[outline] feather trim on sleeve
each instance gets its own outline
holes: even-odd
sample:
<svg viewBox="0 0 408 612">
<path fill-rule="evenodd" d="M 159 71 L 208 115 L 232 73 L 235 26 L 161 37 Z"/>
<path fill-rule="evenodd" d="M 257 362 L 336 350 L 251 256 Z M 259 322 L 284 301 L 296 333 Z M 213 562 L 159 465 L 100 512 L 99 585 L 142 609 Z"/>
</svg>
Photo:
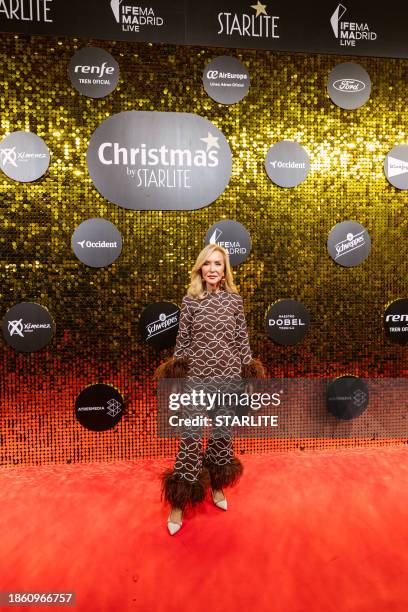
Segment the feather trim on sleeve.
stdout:
<svg viewBox="0 0 408 612">
<path fill-rule="evenodd" d="M 253 359 L 247 364 L 242 364 L 241 374 L 243 379 L 261 378 L 266 378 L 265 370 L 262 364 L 259 359 Z"/>
<path fill-rule="evenodd" d="M 184 378 L 187 376 L 188 364 L 188 358 L 177 358 L 171 357 L 163 363 L 158 366 L 154 374 L 154 379 L 163 378 Z"/>
</svg>

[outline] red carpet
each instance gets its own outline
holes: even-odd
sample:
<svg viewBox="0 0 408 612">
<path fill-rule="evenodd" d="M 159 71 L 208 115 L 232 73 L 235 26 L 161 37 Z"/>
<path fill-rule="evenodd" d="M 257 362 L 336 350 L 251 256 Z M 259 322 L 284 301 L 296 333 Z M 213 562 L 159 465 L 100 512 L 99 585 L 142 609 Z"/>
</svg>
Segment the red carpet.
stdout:
<svg viewBox="0 0 408 612">
<path fill-rule="evenodd" d="M 237 487 L 226 491 L 229 503 L 228 512 L 218 509 L 209 501 L 184 519 L 182 530 L 171 538 L 166 529 L 167 508 L 160 501 L 157 472 L 173 462 L 168 460 L 8 469 L 0 470 L 2 542 L 1 546 L 0 591 L 76 591 L 77 610 L 90 612 L 109 611 L 202 611 L 229 612 L 237 609 L 273 612 L 407 612 L 408 605 L 408 471 L 406 446 L 358 450 L 242 456 L 246 472 Z M 13 607 L 8 609 L 41 609 Z"/>
</svg>

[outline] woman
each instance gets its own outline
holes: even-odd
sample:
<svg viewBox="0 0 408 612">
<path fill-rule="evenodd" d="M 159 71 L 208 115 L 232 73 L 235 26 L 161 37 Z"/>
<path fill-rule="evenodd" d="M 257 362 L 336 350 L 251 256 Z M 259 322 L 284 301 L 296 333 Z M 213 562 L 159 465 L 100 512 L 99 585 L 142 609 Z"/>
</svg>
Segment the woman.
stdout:
<svg viewBox="0 0 408 612">
<path fill-rule="evenodd" d="M 191 273 L 191 282 L 186 295 L 183 299 L 174 356 L 156 370 L 155 377 L 195 379 L 203 378 L 217 380 L 264 377 L 262 363 L 252 358 L 248 338 L 242 300 L 234 284 L 228 252 L 217 244 L 210 244 L 201 251 Z M 180 445 L 173 470 L 168 469 L 161 475 L 162 495 L 172 506 L 168 521 L 168 528 L 171 536 L 182 527 L 182 514 L 187 505 L 194 506 L 204 500 L 207 489 L 211 484 L 213 501 L 220 508 L 227 510 L 227 502 L 223 489 L 236 483 L 244 471 L 240 459 L 233 454 L 231 433 L 227 431 L 220 436 L 218 432 L 211 434 L 204 456 L 202 453 L 202 436 L 191 430 L 181 436 Z"/>
</svg>

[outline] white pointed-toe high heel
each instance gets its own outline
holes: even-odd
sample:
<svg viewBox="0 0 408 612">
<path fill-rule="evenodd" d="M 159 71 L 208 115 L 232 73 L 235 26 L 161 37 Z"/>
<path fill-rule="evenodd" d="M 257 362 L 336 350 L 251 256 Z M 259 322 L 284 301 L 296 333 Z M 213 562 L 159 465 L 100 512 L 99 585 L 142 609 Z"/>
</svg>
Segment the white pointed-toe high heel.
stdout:
<svg viewBox="0 0 408 612">
<path fill-rule="evenodd" d="M 226 511 L 228 506 L 227 504 L 227 500 L 223 491 L 222 491 L 224 495 L 224 499 L 222 500 L 216 501 L 214 498 L 214 492 L 212 489 L 212 498 L 215 505 L 220 508 Z"/>
<path fill-rule="evenodd" d="M 168 530 L 170 534 L 170 535 L 174 535 L 176 533 L 181 529 L 183 523 L 182 519 L 180 523 L 175 523 L 177 522 L 170 521 L 171 512 L 170 511 L 167 522 Z"/>
</svg>

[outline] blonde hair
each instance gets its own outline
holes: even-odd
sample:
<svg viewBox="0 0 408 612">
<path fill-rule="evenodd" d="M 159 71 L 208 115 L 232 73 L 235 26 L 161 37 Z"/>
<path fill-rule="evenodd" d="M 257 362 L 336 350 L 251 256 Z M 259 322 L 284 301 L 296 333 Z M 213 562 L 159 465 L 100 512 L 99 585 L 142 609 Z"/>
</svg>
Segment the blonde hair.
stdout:
<svg viewBox="0 0 408 612">
<path fill-rule="evenodd" d="M 234 283 L 231 265 L 228 252 L 224 248 L 217 244 L 210 244 L 205 247 L 202 250 L 199 254 L 191 272 L 191 281 L 186 294 L 190 296 L 190 297 L 202 299 L 207 295 L 206 284 L 201 275 L 201 269 L 208 256 L 218 250 L 224 256 L 224 289 L 230 293 L 239 293 Z"/>
</svg>

